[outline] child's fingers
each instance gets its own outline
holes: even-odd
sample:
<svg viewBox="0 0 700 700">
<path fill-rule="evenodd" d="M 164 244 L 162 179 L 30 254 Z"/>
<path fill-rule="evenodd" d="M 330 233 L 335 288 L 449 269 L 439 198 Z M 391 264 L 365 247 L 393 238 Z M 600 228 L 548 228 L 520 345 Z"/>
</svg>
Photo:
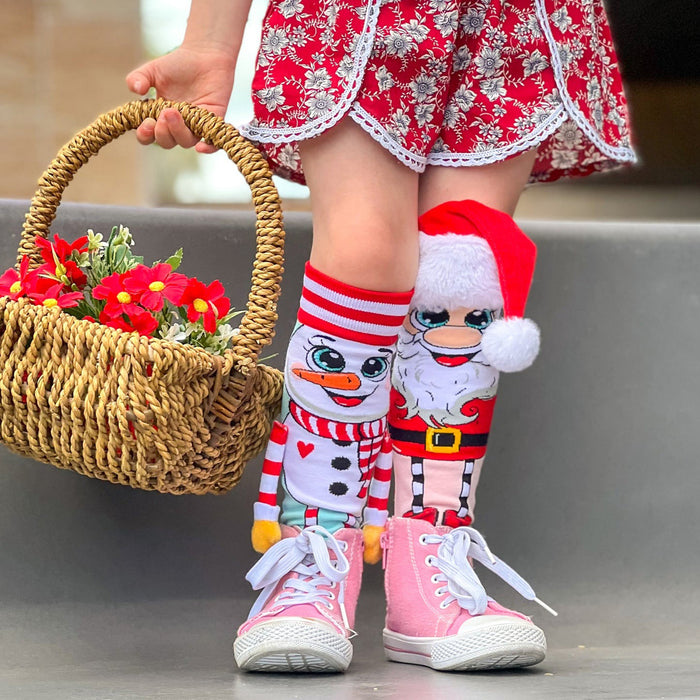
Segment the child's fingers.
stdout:
<svg viewBox="0 0 700 700">
<path fill-rule="evenodd" d="M 219 149 L 203 141 L 201 141 L 195 146 L 195 150 L 199 153 L 206 154 L 210 154 L 215 152 Z"/>
<path fill-rule="evenodd" d="M 155 138 L 154 132 L 156 124 L 155 120 L 151 118 L 147 118 L 136 130 L 136 137 L 139 143 L 143 145 L 148 145 L 154 142 Z"/>
<path fill-rule="evenodd" d="M 195 145 L 199 140 L 187 127 L 178 111 L 173 109 L 165 109 L 158 118 L 155 129 L 155 134 L 156 142 L 164 148 L 168 149 L 178 145 L 185 148 L 189 148 Z"/>
<path fill-rule="evenodd" d="M 142 96 L 146 94 L 152 85 L 152 81 L 147 73 L 140 69 L 136 69 L 127 75 L 126 80 L 127 86 L 130 91 Z"/>
</svg>

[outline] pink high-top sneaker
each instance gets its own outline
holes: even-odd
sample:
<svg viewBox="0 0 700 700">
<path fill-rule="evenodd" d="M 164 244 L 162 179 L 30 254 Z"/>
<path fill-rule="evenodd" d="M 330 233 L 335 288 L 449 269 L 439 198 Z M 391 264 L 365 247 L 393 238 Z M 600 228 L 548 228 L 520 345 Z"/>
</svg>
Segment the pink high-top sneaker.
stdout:
<svg viewBox="0 0 700 700">
<path fill-rule="evenodd" d="M 239 629 L 234 645 L 234 656 L 241 669 L 252 671 L 285 672 L 338 672 L 346 670 L 352 658 L 352 637 L 356 605 L 361 583 L 363 555 L 362 533 L 359 529 L 345 528 L 331 534 L 320 525 L 302 529 L 282 527 L 282 540 L 269 549 L 245 576 L 254 589 L 263 589 L 252 609 L 248 619 Z"/>
<path fill-rule="evenodd" d="M 483 537 L 474 528 L 434 526 L 424 520 L 396 517 L 391 519 L 383 536 L 387 606 L 386 626 L 383 633 L 385 653 L 389 660 L 424 665 L 439 670 L 475 670 L 529 666 L 544 660 L 546 649 L 544 633 L 526 616 L 503 607 L 488 597 L 468 558 L 479 561 L 502 578 L 526 598 L 537 602 L 554 614 L 552 610 L 538 600 L 530 586 L 514 571 L 490 552 Z"/>
</svg>

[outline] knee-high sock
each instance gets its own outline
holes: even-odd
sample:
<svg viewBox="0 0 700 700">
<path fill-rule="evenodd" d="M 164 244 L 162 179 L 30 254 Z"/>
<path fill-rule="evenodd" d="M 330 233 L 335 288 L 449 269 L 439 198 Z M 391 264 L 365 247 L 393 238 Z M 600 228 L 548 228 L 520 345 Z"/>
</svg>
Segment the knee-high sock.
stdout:
<svg viewBox="0 0 700 700">
<path fill-rule="evenodd" d="M 417 281 L 406 324 L 400 329 L 392 374 L 392 390 L 388 424 L 394 452 L 395 514 L 455 527 L 472 523 L 475 491 L 484 458 L 498 388 L 499 372 L 522 370 L 533 361 L 539 347 L 539 331 L 533 322 L 522 317 L 534 267 L 535 247 L 509 216 L 473 201 L 444 203 L 425 213 L 419 220 L 420 256 Z"/>
<path fill-rule="evenodd" d="M 366 502 L 372 471 L 385 436 L 390 386 L 390 370 L 398 330 L 404 320 L 412 292 L 388 293 L 360 289 L 337 281 L 307 264 L 297 324 L 290 340 L 285 365 L 285 397 L 282 414 L 273 432 L 266 457 L 258 502 L 255 506 L 255 521 L 277 520 L 280 510 L 275 500 L 280 476 L 284 494 L 281 515 L 282 524 L 302 526 L 320 524 L 331 531 L 358 524 Z"/>
</svg>

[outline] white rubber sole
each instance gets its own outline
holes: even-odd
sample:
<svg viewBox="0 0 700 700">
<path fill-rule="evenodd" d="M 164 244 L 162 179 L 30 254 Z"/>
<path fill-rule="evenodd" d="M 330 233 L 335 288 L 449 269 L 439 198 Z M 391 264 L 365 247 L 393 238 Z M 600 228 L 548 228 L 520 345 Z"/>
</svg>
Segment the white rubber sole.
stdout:
<svg viewBox="0 0 700 700">
<path fill-rule="evenodd" d="M 531 623 L 507 616 L 484 616 L 470 621 L 468 629 L 448 637 L 410 637 L 385 629 L 383 633 L 385 654 L 390 661 L 423 665 L 437 670 L 450 671 L 471 671 L 525 667 L 540 663 L 546 656 L 546 641 L 543 631 Z"/>
<path fill-rule="evenodd" d="M 240 668 L 247 671 L 288 673 L 293 672 L 322 673 L 346 671 L 352 658 L 353 650 L 350 641 L 331 628 L 328 624 L 303 618 L 285 618 L 257 624 L 234 641 L 233 648 L 235 660 Z"/>
</svg>

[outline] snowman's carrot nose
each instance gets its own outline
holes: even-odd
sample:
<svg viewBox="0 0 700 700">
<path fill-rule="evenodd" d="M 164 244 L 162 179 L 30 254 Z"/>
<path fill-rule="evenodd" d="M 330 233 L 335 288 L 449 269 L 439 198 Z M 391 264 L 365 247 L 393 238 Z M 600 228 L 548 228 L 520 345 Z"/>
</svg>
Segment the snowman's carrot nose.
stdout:
<svg viewBox="0 0 700 700">
<path fill-rule="evenodd" d="M 321 372 L 296 368 L 292 370 L 295 375 L 302 379 L 329 389 L 346 390 L 357 390 L 361 385 L 361 380 L 355 373 Z"/>
</svg>

